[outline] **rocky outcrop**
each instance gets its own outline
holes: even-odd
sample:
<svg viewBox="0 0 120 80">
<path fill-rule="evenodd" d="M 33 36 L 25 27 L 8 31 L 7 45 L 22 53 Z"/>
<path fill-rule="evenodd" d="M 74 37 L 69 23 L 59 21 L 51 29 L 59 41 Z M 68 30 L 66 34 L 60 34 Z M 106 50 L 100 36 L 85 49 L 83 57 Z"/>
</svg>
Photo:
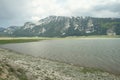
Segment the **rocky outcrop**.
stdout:
<svg viewBox="0 0 120 80">
<path fill-rule="evenodd" d="M 0 58 L 0 80 L 28 80 L 27 76 L 24 70 L 24 68 L 23 70 L 20 66 L 19 68 L 19 65 L 17 65 L 8 60 L 5 59 L 7 58 Z"/>
</svg>

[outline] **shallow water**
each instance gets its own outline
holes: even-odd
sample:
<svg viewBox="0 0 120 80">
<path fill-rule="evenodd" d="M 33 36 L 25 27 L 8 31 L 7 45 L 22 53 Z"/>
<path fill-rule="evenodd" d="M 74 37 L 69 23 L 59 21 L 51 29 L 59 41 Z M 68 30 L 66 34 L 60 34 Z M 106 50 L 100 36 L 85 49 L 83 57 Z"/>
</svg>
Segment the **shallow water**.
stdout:
<svg viewBox="0 0 120 80">
<path fill-rule="evenodd" d="M 10 44 L 2 45 L 1 47 L 16 51 L 22 53 L 29 54 L 35 56 L 40 56 L 40 57 L 49 59 L 56 60 L 69 63 L 87 67 L 95 67 L 106 70 L 107 71 L 111 71 L 109 72 L 120 74 L 120 39 L 63 39 L 61 40 L 47 40 L 38 42 L 20 43 L 14 44 Z"/>
</svg>

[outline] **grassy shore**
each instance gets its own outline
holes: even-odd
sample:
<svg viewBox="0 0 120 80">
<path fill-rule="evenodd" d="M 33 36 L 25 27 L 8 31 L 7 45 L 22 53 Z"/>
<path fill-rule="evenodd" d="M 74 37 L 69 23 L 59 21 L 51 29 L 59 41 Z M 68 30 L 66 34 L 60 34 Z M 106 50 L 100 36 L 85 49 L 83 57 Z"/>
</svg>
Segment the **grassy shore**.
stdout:
<svg viewBox="0 0 120 80">
<path fill-rule="evenodd" d="M 120 35 L 111 36 L 107 35 L 93 35 L 89 36 L 69 36 L 65 38 L 120 38 Z"/>
<path fill-rule="evenodd" d="M 44 40 L 48 40 L 48 38 L 42 38 L 30 37 L 31 38 L 27 37 L 17 37 L 19 38 L 15 37 L 1 37 L 0 40 L 0 44 L 4 44 L 13 43 L 18 43 L 31 42 L 39 41 Z"/>
<path fill-rule="evenodd" d="M 101 35 L 96 36 L 98 35 L 95 35 L 91 36 L 76 36 L 62 37 L 51 37 L 53 38 L 49 37 L 0 37 L 0 44 L 4 44 L 13 43 L 17 43 L 30 42 L 38 41 L 45 40 L 50 40 L 63 39 L 83 39 L 84 38 L 85 39 L 90 38 L 88 39 L 93 38 L 120 38 L 120 35 L 113 36 L 103 35 L 99 36 Z"/>
<path fill-rule="evenodd" d="M 9 40 L 0 40 L 0 44 L 4 44 L 13 43 L 19 43 L 28 42 L 39 41 L 44 39 L 11 39 Z"/>
</svg>

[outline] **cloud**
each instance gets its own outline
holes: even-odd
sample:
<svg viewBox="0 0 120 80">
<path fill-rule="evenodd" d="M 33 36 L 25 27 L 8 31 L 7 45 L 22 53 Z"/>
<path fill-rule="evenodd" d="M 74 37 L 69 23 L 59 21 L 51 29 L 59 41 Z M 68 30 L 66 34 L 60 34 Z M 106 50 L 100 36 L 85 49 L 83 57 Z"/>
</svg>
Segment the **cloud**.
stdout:
<svg viewBox="0 0 120 80">
<path fill-rule="evenodd" d="M 32 16 L 31 19 L 32 21 L 36 21 L 40 20 L 40 18 L 36 16 Z"/>
<path fill-rule="evenodd" d="M 0 26 L 20 25 L 22 25 L 27 21 L 36 21 L 40 19 L 50 15 L 65 16 L 85 16 L 102 17 L 120 17 L 120 0 L 0 0 Z"/>
<path fill-rule="evenodd" d="M 105 5 L 98 5 L 93 9 L 97 11 L 102 11 L 106 10 L 112 12 L 116 12 L 120 13 L 120 3 L 111 3 L 113 4 Z"/>
<path fill-rule="evenodd" d="M 120 5 L 120 1 L 118 0 L 108 0 L 110 1 L 106 0 L 92 0 L 94 1 L 87 0 L 75 2 L 71 2 L 73 1 L 71 0 L 70 1 L 69 5 L 73 4 L 72 3 L 77 5 L 73 6 L 69 6 L 69 8 L 71 8 L 72 15 L 79 16 L 86 16 L 101 17 L 118 17 L 116 18 L 120 17 L 120 7 L 119 9 Z"/>
</svg>

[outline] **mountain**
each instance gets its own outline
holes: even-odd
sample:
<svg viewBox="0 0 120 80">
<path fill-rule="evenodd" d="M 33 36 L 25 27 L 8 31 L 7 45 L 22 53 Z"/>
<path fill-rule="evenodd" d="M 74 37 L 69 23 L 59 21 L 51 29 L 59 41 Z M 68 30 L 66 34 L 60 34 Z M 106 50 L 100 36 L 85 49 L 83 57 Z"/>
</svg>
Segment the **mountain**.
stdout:
<svg viewBox="0 0 120 80">
<path fill-rule="evenodd" d="M 53 37 L 60 37 L 71 36 L 75 36 L 92 35 L 120 35 L 120 18 L 102 18 L 86 17 L 73 17 L 57 16 L 51 16 L 47 17 L 43 19 L 42 19 L 35 23 L 31 22 L 27 22 L 22 26 L 19 27 L 13 26 L 6 28 L 3 32 L 8 35 L 11 36 L 36 36 Z"/>
<path fill-rule="evenodd" d="M 0 32 L 3 32 L 5 29 L 6 28 L 0 27 Z"/>
<path fill-rule="evenodd" d="M 1 27 L 0 28 L 0 36 L 4 36 L 5 35 L 4 32 L 5 28 Z"/>
<path fill-rule="evenodd" d="M 7 28 L 3 31 L 5 32 L 9 34 L 9 35 L 14 33 L 15 30 L 20 29 L 16 26 L 11 26 Z"/>
</svg>

